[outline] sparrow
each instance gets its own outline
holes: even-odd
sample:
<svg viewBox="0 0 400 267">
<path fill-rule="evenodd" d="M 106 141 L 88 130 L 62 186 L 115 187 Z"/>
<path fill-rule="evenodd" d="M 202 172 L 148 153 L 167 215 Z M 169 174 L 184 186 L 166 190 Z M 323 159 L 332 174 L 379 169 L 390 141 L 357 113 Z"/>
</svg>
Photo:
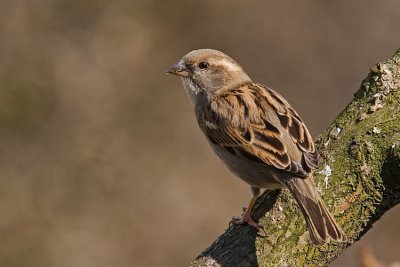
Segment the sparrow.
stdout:
<svg viewBox="0 0 400 267">
<path fill-rule="evenodd" d="M 252 196 L 250 203 L 241 216 L 232 218 L 232 224 L 247 224 L 259 230 L 265 231 L 263 227 L 251 218 L 251 211 L 262 189 L 288 188 L 298 204 L 305 219 L 311 241 L 317 246 L 322 245 L 332 240 L 341 241 L 345 240 L 345 234 L 329 212 L 314 185 L 312 172 L 318 165 L 318 157 L 313 140 L 304 122 L 284 97 L 272 89 L 253 82 L 240 65 L 230 57 L 220 51 L 209 49 L 201 49 L 192 51 L 170 67 L 166 72 L 181 77 L 185 91 L 194 109 L 198 124 L 216 155 L 221 159 L 230 171 L 250 185 Z"/>
</svg>

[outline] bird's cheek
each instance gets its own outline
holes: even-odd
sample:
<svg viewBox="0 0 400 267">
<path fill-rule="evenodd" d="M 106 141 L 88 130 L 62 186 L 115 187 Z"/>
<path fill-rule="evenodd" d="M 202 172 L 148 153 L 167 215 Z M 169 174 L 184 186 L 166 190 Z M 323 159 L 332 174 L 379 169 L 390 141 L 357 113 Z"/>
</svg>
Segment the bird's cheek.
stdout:
<svg viewBox="0 0 400 267">
<path fill-rule="evenodd" d="M 226 82 L 224 77 L 222 76 L 215 76 L 210 83 L 211 84 L 213 88 L 219 88 L 224 87 L 224 85 Z"/>
</svg>

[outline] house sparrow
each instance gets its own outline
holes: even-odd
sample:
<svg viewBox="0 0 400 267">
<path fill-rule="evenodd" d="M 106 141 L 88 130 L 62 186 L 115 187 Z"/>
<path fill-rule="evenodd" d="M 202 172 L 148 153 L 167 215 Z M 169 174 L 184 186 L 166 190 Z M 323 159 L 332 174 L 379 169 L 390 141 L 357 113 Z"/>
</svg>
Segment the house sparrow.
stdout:
<svg viewBox="0 0 400 267">
<path fill-rule="evenodd" d="M 198 123 L 213 150 L 232 172 L 250 185 L 253 198 L 241 217 L 233 217 L 232 222 L 236 224 L 247 223 L 258 230 L 266 230 L 251 218 L 251 212 L 261 188 L 271 189 L 282 188 L 288 188 L 300 207 L 306 222 L 312 242 L 316 245 L 322 245 L 331 239 L 341 241 L 345 239 L 345 235 L 325 206 L 314 185 L 312 171 L 318 164 L 317 153 L 311 136 L 304 123 L 297 113 L 282 96 L 273 90 L 253 82 L 238 63 L 228 56 L 219 51 L 208 49 L 201 49 L 190 52 L 168 69 L 167 73 L 181 76 L 184 88 L 193 106 Z"/>
</svg>

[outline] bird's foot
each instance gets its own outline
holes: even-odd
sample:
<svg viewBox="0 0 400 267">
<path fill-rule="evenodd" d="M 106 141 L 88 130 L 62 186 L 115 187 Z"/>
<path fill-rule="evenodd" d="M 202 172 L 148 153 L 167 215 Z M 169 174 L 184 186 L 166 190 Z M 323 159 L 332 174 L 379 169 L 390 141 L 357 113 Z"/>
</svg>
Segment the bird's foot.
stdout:
<svg viewBox="0 0 400 267">
<path fill-rule="evenodd" d="M 246 223 L 257 230 L 257 231 L 261 231 L 260 230 L 264 233 L 264 236 L 267 236 L 267 234 L 263 226 L 258 223 L 257 223 L 251 218 L 250 213 L 246 212 L 246 210 L 244 207 L 244 212 L 241 216 L 233 217 L 230 223 L 230 225 L 233 224 L 244 224 Z"/>
</svg>

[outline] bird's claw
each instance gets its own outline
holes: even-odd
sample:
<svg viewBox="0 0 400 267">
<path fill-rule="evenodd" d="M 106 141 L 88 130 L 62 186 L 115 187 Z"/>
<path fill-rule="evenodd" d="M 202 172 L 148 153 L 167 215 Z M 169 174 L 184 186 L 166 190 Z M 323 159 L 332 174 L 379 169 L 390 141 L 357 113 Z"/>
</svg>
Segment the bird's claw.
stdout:
<svg viewBox="0 0 400 267">
<path fill-rule="evenodd" d="M 234 217 L 232 217 L 232 218 L 229 225 L 235 224 L 238 225 L 247 223 L 250 226 L 254 228 L 258 231 L 260 231 L 260 230 L 264 233 L 264 237 L 268 236 L 263 226 L 258 223 L 256 223 L 248 214 L 247 216 L 245 212 L 242 216 Z M 246 209 L 244 207 L 244 213 Z"/>
</svg>

